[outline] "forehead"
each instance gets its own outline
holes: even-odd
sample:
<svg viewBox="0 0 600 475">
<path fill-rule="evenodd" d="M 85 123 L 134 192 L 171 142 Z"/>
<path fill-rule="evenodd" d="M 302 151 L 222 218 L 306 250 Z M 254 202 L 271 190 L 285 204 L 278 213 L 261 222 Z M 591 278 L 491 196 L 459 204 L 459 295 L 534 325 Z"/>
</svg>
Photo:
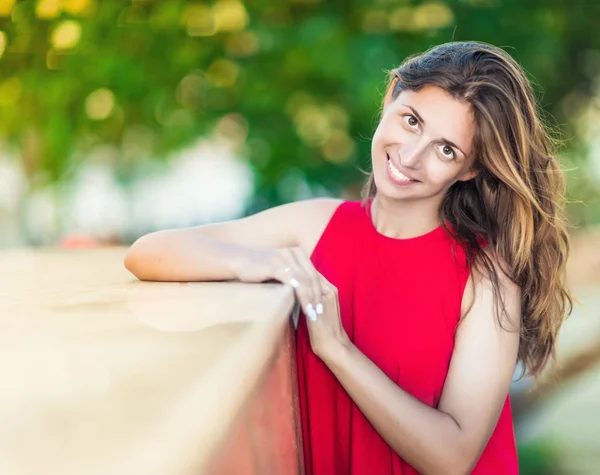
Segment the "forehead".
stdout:
<svg viewBox="0 0 600 475">
<path fill-rule="evenodd" d="M 435 86 L 426 86 L 418 91 L 405 90 L 401 92 L 394 102 L 394 107 L 403 108 L 410 106 L 416 110 L 425 123 L 423 130 L 427 135 L 437 138 L 445 138 L 455 143 L 468 154 L 471 150 L 475 129 L 475 124 L 471 106 L 466 102 L 454 98 L 444 90 Z"/>
</svg>

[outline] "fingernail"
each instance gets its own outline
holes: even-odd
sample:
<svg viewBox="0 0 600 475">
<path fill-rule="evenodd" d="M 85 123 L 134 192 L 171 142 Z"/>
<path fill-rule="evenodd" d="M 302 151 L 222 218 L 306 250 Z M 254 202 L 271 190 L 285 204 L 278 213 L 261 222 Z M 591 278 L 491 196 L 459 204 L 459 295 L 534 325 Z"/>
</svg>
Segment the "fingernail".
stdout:
<svg viewBox="0 0 600 475">
<path fill-rule="evenodd" d="M 323 314 L 323 305 L 320 303 L 319 302 L 316 306 L 316 311 L 319 315 Z"/>
<path fill-rule="evenodd" d="M 305 312 L 308 319 L 312 321 L 316 321 L 317 319 L 317 315 L 314 308 L 312 304 L 307 304 L 306 308 L 306 312 Z"/>
</svg>

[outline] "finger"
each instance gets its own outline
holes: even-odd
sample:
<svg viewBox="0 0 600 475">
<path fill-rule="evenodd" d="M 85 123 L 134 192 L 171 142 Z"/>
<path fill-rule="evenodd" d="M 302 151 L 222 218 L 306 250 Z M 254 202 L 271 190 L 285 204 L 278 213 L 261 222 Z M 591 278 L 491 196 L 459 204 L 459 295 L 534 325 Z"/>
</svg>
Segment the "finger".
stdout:
<svg viewBox="0 0 600 475">
<path fill-rule="evenodd" d="M 312 282 L 312 277 L 307 269 L 305 264 L 302 260 L 302 256 L 298 248 L 288 248 L 286 255 L 286 259 L 291 262 L 293 267 L 296 271 L 294 276 L 304 288 L 304 290 L 310 303 L 315 304 L 316 296 L 314 292 L 314 288 Z"/>
<path fill-rule="evenodd" d="M 273 265 L 275 269 L 273 272 L 273 277 L 277 280 L 285 284 L 288 284 L 297 289 L 301 283 L 298 277 L 302 272 L 302 268 L 301 268 L 288 250 L 281 250 L 280 254 Z"/>
<path fill-rule="evenodd" d="M 331 286 L 330 282 L 320 273 L 319 274 L 319 279 L 324 293 L 326 293 L 329 289 Z"/>
<path fill-rule="evenodd" d="M 305 272 L 310 277 L 310 285 L 312 286 L 313 302 L 318 315 L 323 313 L 324 293 L 321 283 L 320 275 L 308 257 L 301 248 L 296 248 L 295 252 L 295 256 L 300 265 L 302 266 Z"/>
<path fill-rule="evenodd" d="M 338 302 L 337 295 L 337 288 L 332 284 L 321 274 L 319 274 L 320 281 L 324 292 L 324 305 L 327 307 L 332 305 L 332 309 L 337 309 Z"/>
<path fill-rule="evenodd" d="M 305 270 L 296 257 L 294 251 L 291 248 L 284 253 L 283 265 L 285 269 L 280 272 L 288 277 L 281 281 L 288 283 L 292 286 L 306 316 L 311 320 L 315 320 L 317 315 L 314 306 L 315 298 L 313 294 L 312 286 L 310 277 Z"/>
<path fill-rule="evenodd" d="M 291 285 L 292 287 L 297 288 L 300 284 L 298 280 L 294 276 L 298 274 L 298 270 L 294 268 L 294 264 L 290 265 L 286 260 L 282 260 L 276 264 L 277 269 L 274 273 L 274 278 L 282 283 Z"/>
</svg>

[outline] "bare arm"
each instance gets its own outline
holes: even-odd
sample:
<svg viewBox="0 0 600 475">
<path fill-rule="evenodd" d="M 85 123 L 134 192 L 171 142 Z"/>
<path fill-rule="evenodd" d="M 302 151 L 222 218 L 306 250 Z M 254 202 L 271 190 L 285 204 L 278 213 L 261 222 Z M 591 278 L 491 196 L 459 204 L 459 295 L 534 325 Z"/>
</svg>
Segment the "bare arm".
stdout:
<svg viewBox="0 0 600 475">
<path fill-rule="evenodd" d="M 133 244 L 126 255 L 124 263 L 126 268 L 141 280 L 172 281 L 202 281 L 229 280 L 237 278 L 237 269 L 241 261 L 248 258 L 249 254 L 258 250 L 265 250 L 299 246 L 304 247 L 310 240 L 310 236 L 321 232 L 333 211 L 340 201 L 335 199 L 323 198 L 295 202 L 275 207 L 245 218 L 226 222 L 181 229 L 162 230 L 143 236 Z"/>
<path fill-rule="evenodd" d="M 242 246 L 224 243 L 203 235 L 200 231 L 189 229 L 178 230 L 174 229 L 155 232 L 144 236 L 134 243 L 127 254 L 124 262 L 126 268 L 141 280 L 162 281 L 203 281 L 230 280 L 235 278 L 234 266 L 237 260 L 241 259 L 248 249 Z"/>
</svg>

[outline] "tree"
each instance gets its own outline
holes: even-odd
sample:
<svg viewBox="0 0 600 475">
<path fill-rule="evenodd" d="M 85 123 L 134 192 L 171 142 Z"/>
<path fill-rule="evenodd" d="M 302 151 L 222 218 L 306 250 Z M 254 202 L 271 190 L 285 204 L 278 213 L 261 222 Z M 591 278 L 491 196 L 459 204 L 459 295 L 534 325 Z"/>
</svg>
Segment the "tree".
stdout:
<svg viewBox="0 0 600 475">
<path fill-rule="evenodd" d="M 506 47 L 543 87 L 537 87 L 541 105 L 552 114 L 550 121 L 563 127 L 567 138 L 576 133 L 567 121 L 588 102 L 600 65 L 594 19 L 600 17 L 600 3 L 535 0 L 524 2 L 497 2 L 490 0 L 412 2 L 401 0 L 358 1 L 280 0 L 161 1 L 29 0 L 0 2 L 0 30 L 0 134 L 19 152 L 31 186 L 68 178 L 96 144 L 114 144 L 120 152 L 113 166 L 125 180 L 142 160 L 163 159 L 172 151 L 213 130 L 232 138 L 258 171 L 256 208 L 277 204 L 290 198 L 279 184 L 298 174 L 334 193 L 356 184 L 361 175 L 358 168 L 369 169 L 370 135 L 374 129 L 387 71 L 408 55 L 449 40 L 475 39 Z M 575 156 L 585 156 L 577 139 L 568 142 Z M 587 180 L 577 188 L 590 193 Z"/>
</svg>

